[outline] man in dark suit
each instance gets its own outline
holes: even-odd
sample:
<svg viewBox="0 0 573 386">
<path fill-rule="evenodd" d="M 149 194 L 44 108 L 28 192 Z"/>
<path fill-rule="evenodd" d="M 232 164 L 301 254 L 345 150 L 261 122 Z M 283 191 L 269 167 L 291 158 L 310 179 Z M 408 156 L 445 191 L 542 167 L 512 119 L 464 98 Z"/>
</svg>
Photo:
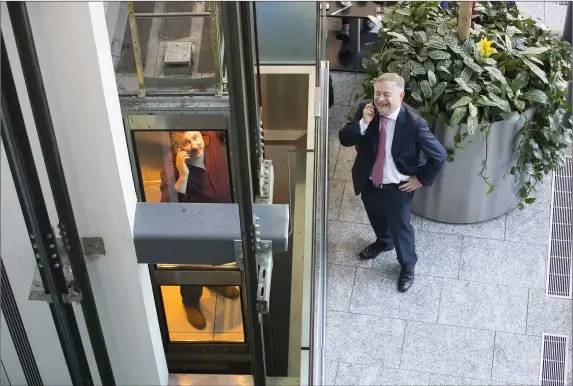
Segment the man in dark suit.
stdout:
<svg viewBox="0 0 573 386">
<path fill-rule="evenodd" d="M 223 148 L 224 132 L 174 131 L 170 133 L 172 149 L 165 159 L 165 167 L 161 173 L 161 202 L 210 203 L 231 203 L 230 184 L 228 166 Z M 200 299 L 202 295 L 203 286 L 181 286 L 180 291 L 188 321 L 196 328 L 200 330 L 206 328 L 206 320 L 200 308 Z M 238 298 L 239 292 L 235 286 L 220 286 L 215 288 L 219 294 L 227 298 L 234 299 Z M 230 262 L 234 261 L 232 256 Z"/>
<path fill-rule="evenodd" d="M 402 105 L 405 85 L 404 80 L 399 74 L 387 73 L 376 79 L 374 87 L 374 100 L 370 103 L 360 103 L 353 121 L 348 123 L 339 131 L 339 139 L 343 146 L 356 146 L 357 153 L 352 170 L 352 175 L 355 194 L 360 194 L 369 219 L 378 239 L 359 253 L 359 259 L 364 260 L 373 259 L 383 252 L 396 248 L 397 258 L 402 267 L 398 282 L 398 290 L 403 293 L 410 288 L 414 280 L 414 268 L 418 259 L 415 249 L 414 231 L 410 223 L 412 197 L 415 190 L 424 185 L 431 185 L 446 161 L 446 151 L 430 131 L 425 120 Z M 420 151 L 424 153 L 425 157 L 420 156 Z"/>
</svg>

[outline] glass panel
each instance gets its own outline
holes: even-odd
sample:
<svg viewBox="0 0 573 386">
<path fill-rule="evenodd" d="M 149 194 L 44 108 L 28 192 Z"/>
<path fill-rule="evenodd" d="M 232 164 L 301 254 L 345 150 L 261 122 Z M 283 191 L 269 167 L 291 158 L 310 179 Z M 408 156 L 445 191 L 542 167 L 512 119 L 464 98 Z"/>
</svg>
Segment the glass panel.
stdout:
<svg viewBox="0 0 573 386">
<path fill-rule="evenodd" d="M 136 157 L 142 188 L 142 200 L 146 202 L 224 203 L 231 203 L 232 199 L 227 147 L 226 132 L 222 131 L 137 131 L 133 133 Z"/>
<path fill-rule="evenodd" d="M 258 44 L 260 64 L 314 64 L 316 60 L 316 2 L 256 2 L 256 20 L 258 31 Z"/>
<path fill-rule="evenodd" d="M 170 341 L 175 342 L 245 342 L 243 327 L 242 303 L 240 293 L 240 287 L 228 286 L 209 287 L 201 285 L 197 286 L 162 286 L 161 291 Z"/>
</svg>

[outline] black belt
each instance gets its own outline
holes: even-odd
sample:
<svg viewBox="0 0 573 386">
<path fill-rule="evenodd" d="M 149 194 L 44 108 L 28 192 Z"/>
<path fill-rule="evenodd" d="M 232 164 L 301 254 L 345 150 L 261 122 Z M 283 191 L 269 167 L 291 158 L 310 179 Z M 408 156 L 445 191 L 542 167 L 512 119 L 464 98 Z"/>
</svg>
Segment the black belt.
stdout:
<svg viewBox="0 0 573 386">
<path fill-rule="evenodd" d="M 381 189 L 397 188 L 398 187 L 401 185 L 405 184 L 407 181 L 401 181 L 400 183 L 396 183 L 382 184 L 377 185 L 371 180 L 370 179 L 371 184 L 375 187 Z"/>
</svg>

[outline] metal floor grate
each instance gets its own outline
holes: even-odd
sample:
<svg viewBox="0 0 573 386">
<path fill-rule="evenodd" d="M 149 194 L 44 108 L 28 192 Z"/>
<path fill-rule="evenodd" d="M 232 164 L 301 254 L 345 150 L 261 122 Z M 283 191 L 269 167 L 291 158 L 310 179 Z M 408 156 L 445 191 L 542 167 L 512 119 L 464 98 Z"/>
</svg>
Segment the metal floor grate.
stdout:
<svg viewBox="0 0 573 386">
<path fill-rule="evenodd" d="M 573 245 L 572 241 L 573 233 L 573 161 L 571 157 L 567 157 L 565 166 L 554 173 L 553 182 L 553 193 L 551 209 L 551 235 L 548 262 L 546 294 L 552 297 L 566 298 L 571 299 L 572 295 L 572 275 Z"/>
<path fill-rule="evenodd" d="M 542 352 L 541 375 L 541 386 L 565 386 L 567 373 L 567 364 L 568 338 L 565 336 L 543 334 L 542 339 Z"/>
</svg>

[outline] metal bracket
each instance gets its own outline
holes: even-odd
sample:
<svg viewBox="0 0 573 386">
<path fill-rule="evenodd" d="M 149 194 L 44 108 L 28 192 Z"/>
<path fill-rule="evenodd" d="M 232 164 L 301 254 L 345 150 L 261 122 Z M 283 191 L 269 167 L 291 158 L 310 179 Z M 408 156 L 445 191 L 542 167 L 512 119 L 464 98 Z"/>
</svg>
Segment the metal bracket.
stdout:
<svg viewBox="0 0 573 386">
<path fill-rule="evenodd" d="M 259 178 L 259 192 L 256 198 L 255 202 L 265 204 L 273 204 L 274 173 L 274 169 L 271 160 L 263 160 L 261 168 L 261 172 Z"/>
<path fill-rule="evenodd" d="M 60 256 L 62 268 L 68 289 L 68 294 L 62 294 L 65 303 L 73 303 L 80 304 L 83 295 L 76 289 L 75 281 L 67 252 L 66 242 L 61 238 L 56 238 L 55 244 Z M 104 243 L 102 237 L 84 237 L 80 238 L 85 259 L 87 263 L 95 261 L 106 254 Z M 32 282 L 29 296 L 29 300 L 47 301 L 49 303 L 52 301 L 50 295 L 46 293 L 38 268 L 36 266 Z"/>
<path fill-rule="evenodd" d="M 259 314 L 267 314 L 270 309 L 270 299 L 272 275 L 273 264 L 272 241 L 268 240 L 262 240 L 257 244 L 256 257 L 258 279 L 256 303 L 257 309 Z M 244 267 L 243 263 L 242 244 L 242 240 L 235 240 L 235 246 L 237 266 L 242 270 Z"/>
</svg>

